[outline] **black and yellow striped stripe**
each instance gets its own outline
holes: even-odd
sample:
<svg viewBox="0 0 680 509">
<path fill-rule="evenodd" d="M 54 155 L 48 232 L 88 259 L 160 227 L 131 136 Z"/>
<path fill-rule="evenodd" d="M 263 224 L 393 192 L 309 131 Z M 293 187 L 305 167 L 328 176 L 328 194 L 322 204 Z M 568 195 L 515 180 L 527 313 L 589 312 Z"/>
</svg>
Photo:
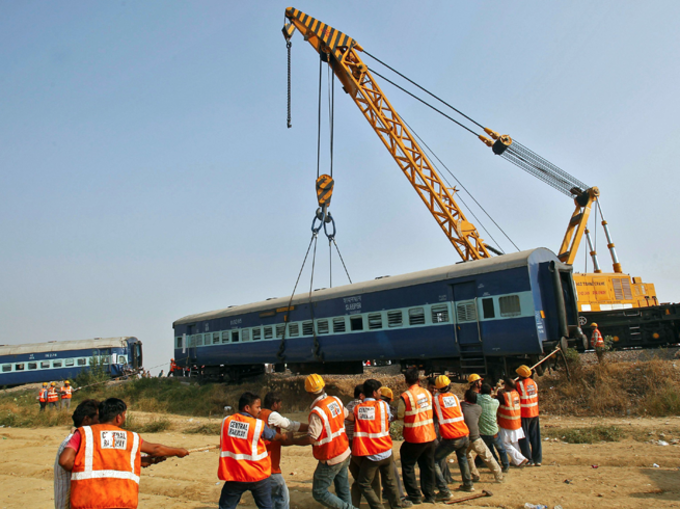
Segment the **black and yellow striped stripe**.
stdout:
<svg viewBox="0 0 680 509">
<path fill-rule="evenodd" d="M 321 40 L 336 56 L 340 56 L 339 48 L 347 47 L 350 48 L 357 45 L 356 41 L 352 38 L 328 25 L 298 10 L 291 7 L 286 10 L 286 17 L 292 20 L 294 18 L 302 24 L 312 33 Z"/>
</svg>

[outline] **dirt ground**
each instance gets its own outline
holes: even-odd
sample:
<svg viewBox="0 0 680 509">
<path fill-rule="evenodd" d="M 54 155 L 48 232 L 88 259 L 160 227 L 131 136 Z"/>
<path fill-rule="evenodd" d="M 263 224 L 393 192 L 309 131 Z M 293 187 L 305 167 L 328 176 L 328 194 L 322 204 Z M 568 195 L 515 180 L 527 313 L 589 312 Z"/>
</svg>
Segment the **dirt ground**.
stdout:
<svg viewBox="0 0 680 509">
<path fill-rule="evenodd" d="M 619 442 L 582 445 L 551 441 L 543 441 L 544 466 L 510 470 L 505 484 L 496 484 L 488 471 L 482 469 L 482 481 L 476 484 L 477 493 L 490 489 L 494 496 L 456 505 L 462 507 L 522 508 L 525 503 L 544 504 L 551 508 L 559 504 L 565 509 L 594 507 L 613 508 L 680 507 L 680 445 L 665 446 L 626 439 Z M 58 445 L 69 432 L 66 428 L 21 429 L 1 428 L 0 433 L 0 508 L 40 509 L 53 507 L 53 466 Z M 192 454 L 184 459 L 172 459 L 144 470 L 140 487 L 140 509 L 216 508 L 221 485 L 217 478 L 217 452 L 212 451 Z M 635 434 L 657 440 L 660 433 L 667 442 L 680 437 L 680 417 L 652 419 L 588 419 L 542 416 L 542 427 L 554 433 L 561 429 L 599 425 L 616 426 Z M 282 470 L 291 492 L 291 509 L 321 508 L 311 497 L 311 481 L 315 462 L 308 447 L 290 447 L 283 451 Z M 218 444 L 218 437 L 183 433 L 183 429 L 210 421 L 206 419 L 171 416 L 173 431 L 142 435 L 149 441 L 190 448 Z M 247 494 L 241 504 L 245 507 L 255 507 L 251 497 Z M 456 464 L 451 464 L 454 479 L 460 479 Z M 395 443 L 394 449 L 397 460 L 399 443 Z M 294 417 L 305 419 L 306 415 L 298 414 Z M 144 419 L 144 414 L 136 413 L 136 417 Z"/>
</svg>

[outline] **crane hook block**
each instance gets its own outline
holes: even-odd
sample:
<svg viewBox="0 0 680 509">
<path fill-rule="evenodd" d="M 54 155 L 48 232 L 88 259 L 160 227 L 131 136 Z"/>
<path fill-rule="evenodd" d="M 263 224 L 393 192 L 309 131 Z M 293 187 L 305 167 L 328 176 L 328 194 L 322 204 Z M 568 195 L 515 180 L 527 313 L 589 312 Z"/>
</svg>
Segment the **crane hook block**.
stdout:
<svg viewBox="0 0 680 509">
<path fill-rule="evenodd" d="M 507 135 L 502 135 L 495 141 L 492 147 L 493 154 L 500 155 L 508 149 L 512 143 L 512 138 Z"/>
<path fill-rule="evenodd" d="M 331 176 L 324 174 L 317 178 L 316 183 L 316 188 L 317 196 L 319 207 L 323 208 L 327 208 L 330 204 L 331 199 L 334 185 L 334 181 Z"/>
</svg>

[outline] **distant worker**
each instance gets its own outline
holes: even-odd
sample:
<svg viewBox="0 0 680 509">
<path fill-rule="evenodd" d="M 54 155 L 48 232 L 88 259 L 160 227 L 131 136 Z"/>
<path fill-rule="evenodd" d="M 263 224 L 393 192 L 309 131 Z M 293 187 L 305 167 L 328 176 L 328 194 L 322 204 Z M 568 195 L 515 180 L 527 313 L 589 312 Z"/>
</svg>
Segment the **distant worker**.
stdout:
<svg viewBox="0 0 680 509">
<path fill-rule="evenodd" d="M 518 440 L 522 454 L 529 460 L 528 466 L 541 466 L 542 462 L 542 447 L 539 420 L 538 387 L 535 381 L 531 378 L 532 372 L 528 366 L 523 365 L 516 369 L 516 371 L 520 378 L 516 385 L 520 398 L 522 428 L 525 436 L 525 438 Z"/>
<path fill-rule="evenodd" d="M 499 428 L 497 422 L 497 413 L 499 406 L 499 400 L 492 398 L 492 388 L 490 384 L 483 384 L 481 388 L 481 393 L 477 399 L 477 404 L 483 409 L 479 421 L 480 436 L 487 446 L 495 460 L 502 465 L 502 472 L 505 473 L 509 471 L 509 462 L 508 457 L 499 434 Z"/>
<path fill-rule="evenodd" d="M 451 392 L 451 382 L 448 376 L 442 374 L 436 378 L 435 383 L 438 393 L 434 398 L 435 415 L 438 423 L 441 439 L 434 456 L 439 492 L 435 498 L 439 501 L 445 501 L 451 499 L 453 495 L 449 489 L 442 474 L 440 465 L 442 460 L 446 461 L 450 454 L 455 452 L 463 483 L 461 487 L 462 491 L 470 491 L 473 486 L 469 466 L 467 460 L 467 451 L 469 443 L 469 430 L 465 422 L 458 397 Z"/>
<path fill-rule="evenodd" d="M 70 381 L 66 380 L 61 388 L 60 387 L 61 407 L 62 409 L 67 408 L 65 409 L 70 409 L 70 405 L 72 397 L 73 390 L 70 384 Z"/>
<path fill-rule="evenodd" d="M 78 428 L 60 456 L 59 465 L 66 470 L 72 472 L 71 483 L 71 509 L 99 509 L 136 508 L 138 504 L 139 480 L 142 464 L 141 452 L 146 453 L 154 458 L 171 456 L 184 457 L 190 453 L 185 449 L 169 447 L 144 441 L 138 434 L 122 429 L 126 419 L 127 406 L 124 401 L 116 398 L 110 398 L 99 404 L 99 423 Z"/>
<path fill-rule="evenodd" d="M 54 465 L 54 493 L 55 509 L 70 509 L 71 472 L 66 470 L 59 465 L 59 459 L 66 446 L 73 436 L 75 429 L 85 426 L 90 426 L 94 424 L 98 424 L 98 411 L 99 401 L 89 399 L 81 402 L 76 408 L 72 416 L 74 427 L 66 438 L 61 444 L 57 453 Z"/>
<path fill-rule="evenodd" d="M 498 392 L 497 397 L 500 403 L 498 414 L 499 433 L 504 446 L 510 460 L 515 466 L 522 467 L 528 464 L 528 459 L 521 454 L 518 442 L 520 439 L 524 438 L 524 434 L 521 423 L 521 414 L 520 397 L 516 390 L 515 382 L 510 377 L 504 377 L 504 388 Z"/>
<path fill-rule="evenodd" d="M 49 408 L 56 410 L 58 405 L 59 399 L 59 395 L 57 391 L 55 382 L 51 382 L 47 394 L 47 401 Z"/>
<path fill-rule="evenodd" d="M 413 506 L 411 502 L 401 500 L 392 465 L 392 441 L 389 431 L 390 416 L 391 412 L 388 404 L 381 400 L 381 383 L 373 378 L 364 382 L 363 386 L 364 400 L 358 405 L 354 407 L 353 414 L 355 425 L 355 430 L 352 448 L 352 457 L 360 459 L 360 469 L 358 481 L 359 486 L 371 509 L 383 509 L 379 491 L 375 491 L 373 484 L 379 473 L 391 509 L 405 508 Z"/>
<path fill-rule="evenodd" d="M 174 358 L 171 358 L 170 363 L 170 369 L 168 375 L 169 376 L 182 376 L 183 373 L 180 367 L 179 369 Z M 178 368 L 179 370 L 179 375 L 178 372 Z"/>
<path fill-rule="evenodd" d="M 472 389 L 468 389 L 465 394 L 461 407 L 464 417 L 465 422 L 469 429 L 469 444 L 467 452 L 467 459 L 473 481 L 477 483 L 480 479 L 480 474 L 476 465 L 476 456 L 480 457 L 485 465 L 489 468 L 494 475 L 496 482 L 503 482 L 503 476 L 501 468 L 492 455 L 485 443 L 481 438 L 479 428 L 479 420 L 482 413 L 482 409 L 477 403 L 478 394 Z M 472 491 L 464 488 L 461 488 L 465 491 Z"/>
<path fill-rule="evenodd" d="M 256 504 L 259 509 L 272 509 L 271 461 L 265 441 L 287 441 L 286 437 L 275 431 L 260 419 L 261 413 L 261 398 L 250 392 L 244 392 L 239 399 L 239 412 L 223 419 L 220 441 L 220 455 L 218 473 L 219 479 L 225 481 L 219 501 L 219 509 L 236 509 L 244 492 L 250 491 Z"/>
<path fill-rule="evenodd" d="M 423 502 L 423 496 L 426 503 L 435 503 L 435 469 L 434 458 L 436 434 L 433 422 L 433 399 L 431 394 L 419 385 L 419 371 L 417 367 L 411 367 L 405 371 L 404 375 L 406 384 L 408 388 L 400 397 L 398 409 L 398 418 L 404 422 L 403 435 L 404 441 L 400 448 L 400 455 L 402 467 L 402 476 L 408 499 L 414 504 L 419 504 Z M 420 469 L 420 489 L 416 478 L 415 468 L 416 462 Z"/>
<path fill-rule="evenodd" d="M 39 392 L 38 398 L 40 407 L 40 411 L 44 411 L 47 405 L 48 397 L 48 384 L 47 382 L 43 382 L 42 387 Z"/>
<path fill-rule="evenodd" d="M 271 462 L 271 474 L 270 478 L 271 490 L 271 496 L 273 509 L 289 509 L 290 501 L 289 491 L 280 468 L 281 446 L 284 445 L 281 441 L 268 441 L 266 446 Z M 282 408 L 282 398 L 280 394 L 275 392 L 269 392 L 265 395 L 264 402 L 264 408 L 261 410 L 260 417 L 268 426 L 280 434 L 284 431 L 291 433 L 300 431 L 306 432 L 308 425 L 300 422 L 290 420 L 279 413 Z M 292 440 L 286 440 L 285 445 L 292 445 Z"/>
<path fill-rule="evenodd" d="M 293 439 L 294 445 L 312 445 L 313 455 L 318 461 L 313 477 L 312 490 L 313 498 L 322 505 L 334 509 L 353 509 L 348 476 L 348 467 L 350 460 L 349 441 L 345 432 L 344 423 L 349 414 L 339 398 L 327 395 L 324 391 L 325 383 L 321 376 L 317 374 L 312 374 L 305 379 L 305 390 L 313 400 L 310 408 L 308 432 L 306 437 Z M 335 495 L 328 490 L 332 484 L 335 488 Z"/>
<path fill-rule="evenodd" d="M 598 324 L 594 322 L 590 324 L 592 329 L 591 341 L 591 345 L 594 349 L 598 359 L 598 363 L 602 363 L 604 359 L 604 353 L 605 345 L 603 337 L 598 328 Z"/>
<path fill-rule="evenodd" d="M 484 379 L 479 375 L 477 374 L 472 374 L 468 376 L 468 381 L 470 384 L 470 389 L 477 393 L 481 393 L 481 388 Z"/>
</svg>

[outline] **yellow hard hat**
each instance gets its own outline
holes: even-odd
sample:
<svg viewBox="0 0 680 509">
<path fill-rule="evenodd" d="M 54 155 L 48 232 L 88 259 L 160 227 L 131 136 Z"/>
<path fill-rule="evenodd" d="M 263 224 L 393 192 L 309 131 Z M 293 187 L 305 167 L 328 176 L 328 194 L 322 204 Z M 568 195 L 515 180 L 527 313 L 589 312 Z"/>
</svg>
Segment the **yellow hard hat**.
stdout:
<svg viewBox="0 0 680 509">
<path fill-rule="evenodd" d="M 435 383 L 435 385 L 437 389 L 441 389 L 446 387 L 450 385 L 452 383 L 451 382 L 448 376 L 444 375 L 440 375 L 436 378 Z"/>
<path fill-rule="evenodd" d="M 65 383 L 66 385 L 70 385 L 70 381 L 66 380 L 68 381 L 65 381 Z"/>
<path fill-rule="evenodd" d="M 527 378 L 531 376 L 532 372 L 530 368 L 526 365 L 522 365 L 516 369 L 516 373 L 522 377 L 523 377 Z"/>
<path fill-rule="evenodd" d="M 43 382 L 42 386 L 45 387 L 49 386 L 48 385 L 48 384 L 47 382 Z"/>
<path fill-rule="evenodd" d="M 468 381 L 470 383 L 472 383 L 478 380 L 482 380 L 484 379 L 477 374 L 471 374 L 470 376 L 469 374 Z"/>
<path fill-rule="evenodd" d="M 52 386 L 56 386 L 56 383 L 55 382 L 51 382 L 50 386 L 51 385 Z"/>
<path fill-rule="evenodd" d="M 305 383 L 305 390 L 310 393 L 317 393 L 321 391 L 325 387 L 325 383 L 323 379 L 320 375 L 316 374 L 311 374 L 306 378 Z"/>
<path fill-rule="evenodd" d="M 391 400 L 393 400 L 394 397 L 393 392 L 389 387 L 384 386 L 380 388 L 380 392 L 382 397 L 385 397 Z"/>
<path fill-rule="evenodd" d="M 594 322 L 589 326 L 594 327 L 598 327 L 598 324 Z"/>
</svg>

